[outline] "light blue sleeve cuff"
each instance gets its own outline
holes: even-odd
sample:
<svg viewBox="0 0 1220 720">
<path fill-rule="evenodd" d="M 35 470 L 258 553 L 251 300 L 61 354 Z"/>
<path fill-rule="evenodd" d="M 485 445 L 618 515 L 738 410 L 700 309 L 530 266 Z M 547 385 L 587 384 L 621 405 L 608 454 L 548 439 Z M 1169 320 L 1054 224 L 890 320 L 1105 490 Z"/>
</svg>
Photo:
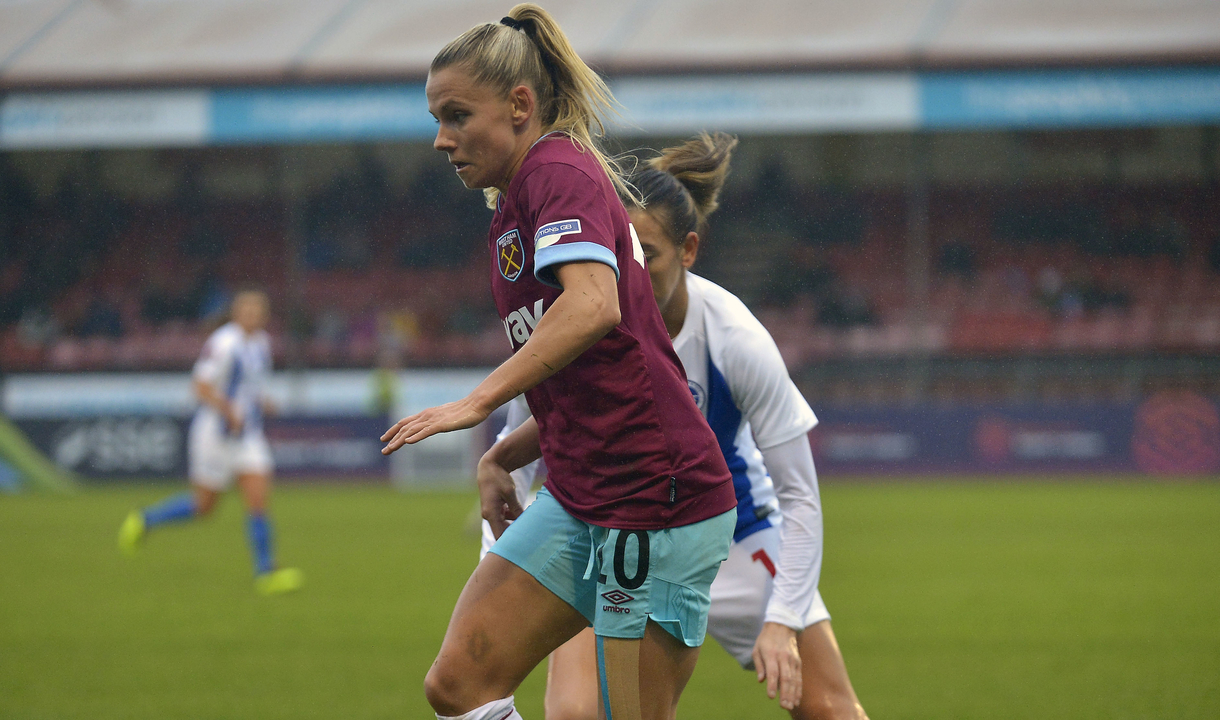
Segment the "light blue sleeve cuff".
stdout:
<svg viewBox="0 0 1220 720">
<path fill-rule="evenodd" d="M 537 251 L 534 257 L 534 274 L 539 281 L 549 286 L 562 289 L 554 273 L 554 266 L 575 262 L 598 262 L 608 265 L 614 270 L 617 282 L 620 275 L 616 257 L 609 248 L 592 242 L 573 242 L 552 245 Z"/>
</svg>

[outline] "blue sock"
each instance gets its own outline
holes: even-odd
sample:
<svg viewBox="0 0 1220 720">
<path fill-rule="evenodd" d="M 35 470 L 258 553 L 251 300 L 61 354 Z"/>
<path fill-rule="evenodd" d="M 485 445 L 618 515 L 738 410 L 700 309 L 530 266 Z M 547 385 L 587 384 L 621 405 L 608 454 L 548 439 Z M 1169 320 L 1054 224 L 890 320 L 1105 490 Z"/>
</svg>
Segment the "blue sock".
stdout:
<svg viewBox="0 0 1220 720">
<path fill-rule="evenodd" d="M 165 499 L 159 503 L 142 510 L 146 529 L 150 529 L 158 525 L 192 519 L 196 513 L 195 500 L 191 492 L 185 492 Z"/>
<path fill-rule="evenodd" d="M 265 515 L 252 513 L 248 518 L 248 529 L 249 539 L 254 560 L 256 574 L 261 574 L 272 571 L 274 567 L 272 556 L 272 535 L 270 523 Z"/>
</svg>

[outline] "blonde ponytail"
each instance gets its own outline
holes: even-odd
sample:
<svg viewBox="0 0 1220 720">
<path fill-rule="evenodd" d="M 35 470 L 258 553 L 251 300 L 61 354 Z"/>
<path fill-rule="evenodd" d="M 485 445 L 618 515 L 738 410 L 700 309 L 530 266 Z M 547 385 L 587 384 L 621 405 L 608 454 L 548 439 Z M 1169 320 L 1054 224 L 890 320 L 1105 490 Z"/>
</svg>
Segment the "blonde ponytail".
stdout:
<svg viewBox="0 0 1220 720">
<path fill-rule="evenodd" d="M 603 116 L 617 112 L 619 106 L 606 84 L 576 53 L 563 31 L 550 14 L 536 4 L 523 2 L 513 7 L 503 23 L 485 23 L 474 27 L 447 44 L 436 56 L 431 65 L 431 73 L 455 65 L 463 65 L 476 81 L 489 85 L 506 96 L 514 87 L 524 84 L 535 90 L 543 133 L 562 132 L 583 152 L 591 152 L 621 195 L 634 198 L 636 193 L 624 179 L 618 163 L 601 149 L 598 140 L 605 132 Z M 485 192 L 490 207 L 494 207 L 499 190 L 488 187 Z"/>
</svg>

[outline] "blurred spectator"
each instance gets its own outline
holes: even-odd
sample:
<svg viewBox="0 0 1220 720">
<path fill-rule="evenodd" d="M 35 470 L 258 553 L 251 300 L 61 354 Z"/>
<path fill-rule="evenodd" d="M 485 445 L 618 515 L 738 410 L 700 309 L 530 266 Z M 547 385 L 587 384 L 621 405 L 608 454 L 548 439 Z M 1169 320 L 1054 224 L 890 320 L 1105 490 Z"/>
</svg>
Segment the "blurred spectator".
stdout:
<svg viewBox="0 0 1220 720">
<path fill-rule="evenodd" d="M 810 201 L 805 204 L 803 216 L 799 222 L 800 228 L 796 235 L 810 245 L 819 246 L 842 244 L 858 244 L 862 237 L 866 223 L 865 211 L 856 193 L 833 187 L 823 189 L 811 195 Z"/>
<path fill-rule="evenodd" d="M 446 324 L 446 331 L 453 334 L 464 335 L 477 335 L 486 325 L 489 317 L 488 308 L 478 306 L 468 299 L 460 299 L 450 315 Z"/>
<path fill-rule="evenodd" d="M 831 284 L 829 290 L 822 298 L 818 314 L 818 322 L 826 326 L 843 329 L 859 326 L 876 324 L 877 319 L 861 289 L 836 282 Z"/>
<path fill-rule="evenodd" d="M 1050 266 L 1042 268 L 1037 274 L 1035 285 L 1038 300 L 1041 305 L 1054 312 L 1058 310 L 1063 291 L 1063 280 L 1058 270 Z"/>
<path fill-rule="evenodd" d="M 39 347 L 47 345 L 58 337 L 60 330 L 59 324 L 47 307 L 40 305 L 25 307 L 17 327 L 19 340 L 25 345 L 33 347 Z"/>
<path fill-rule="evenodd" d="M 808 246 L 796 246 L 789 251 L 787 263 L 775 263 L 766 275 L 762 294 L 764 303 L 772 306 L 789 307 L 801 296 L 812 298 L 821 297 L 836 279 L 834 271 L 821 259 L 816 249 Z"/>
<path fill-rule="evenodd" d="M 966 281 L 970 281 L 974 279 L 976 271 L 976 256 L 973 248 L 959 239 L 951 239 L 942 246 L 937 265 L 938 270 L 944 275 L 951 276 L 956 276 Z"/>
<path fill-rule="evenodd" d="M 202 305 L 200 293 L 188 279 L 182 278 L 172 281 L 168 278 L 155 276 L 144 290 L 141 305 L 141 315 L 144 320 L 154 325 L 177 320 L 188 321 L 199 319 L 199 310 Z"/>
<path fill-rule="evenodd" d="M 1115 254 L 1147 258 L 1156 255 L 1166 255 L 1180 261 L 1185 255 L 1188 243 L 1188 234 L 1180 221 L 1169 209 L 1162 207 L 1151 209 L 1126 206 L 1120 216 L 1119 228 L 1115 238 L 1114 249 Z"/>
<path fill-rule="evenodd" d="M 348 326 L 347 317 L 339 310 L 331 308 L 322 311 L 314 324 L 313 335 L 313 341 L 328 349 L 334 349 L 339 347 L 348 339 Z"/>
<path fill-rule="evenodd" d="M 1008 293 L 1009 297 L 1019 300 L 1023 300 L 1029 296 L 1030 288 L 1030 283 L 1029 278 L 1023 269 L 1017 265 L 1010 263 L 1003 266 L 1001 273 L 1002 281 Z"/>
<path fill-rule="evenodd" d="M 96 336 L 117 339 L 123 335 L 124 328 L 119 309 L 109 298 L 93 297 L 75 334 L 81 337 L 92 337 Z"/>
</svg>

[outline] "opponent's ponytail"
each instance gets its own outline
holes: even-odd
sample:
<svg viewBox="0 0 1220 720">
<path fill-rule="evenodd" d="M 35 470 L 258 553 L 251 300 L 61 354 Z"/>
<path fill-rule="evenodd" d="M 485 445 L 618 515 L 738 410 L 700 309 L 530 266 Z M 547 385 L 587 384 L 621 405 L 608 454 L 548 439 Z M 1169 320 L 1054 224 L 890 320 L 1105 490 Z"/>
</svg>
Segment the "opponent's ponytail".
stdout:
<svg viewBox="0 0 1220 720">
<path fill-rule="evenodd" d="M 524 84 L 534 90 L 544 133 L 559 131 L 567 134 L 581 151 L 591 153 L 622 195 L 635 199 L 635 193 L 622 177 L 619 165 L 600 148 L 596 139 L 604 135 L 603 115 L 617 111 L 618 105 L 606 84 L 576 53 L 562 30 L 548 12 L 533 3 L 522 3 L 513 7 L 506 18 L 498 23 L 485 23 L 474 27 L 447 44 L 433 59 L 430 70 L 434 73 L 449 66 L 463 65 L 476 81 L 491 86 L 506 96 L 514 87 Z M 485 191 L 489 206 L 494 207 L 498 190 L 489 187 Z"/>
<path fill-rule="evenodd" d="M 691 231 L 703 236 L 707 231 L 707 218 L 719 207 L 718 198 L 728 174 L 731 155 L 738 142 L 736 138 L 724 133 L 709 134 L 705 132 L 681 145 L 664 149 L 658 156 L 647 161 L 646 166 L 631 177 L 631 181 L 642 197 L 646 210 L 654 215 L 668 230 L 672 240 L 680 245 Z"/>
</svg>

